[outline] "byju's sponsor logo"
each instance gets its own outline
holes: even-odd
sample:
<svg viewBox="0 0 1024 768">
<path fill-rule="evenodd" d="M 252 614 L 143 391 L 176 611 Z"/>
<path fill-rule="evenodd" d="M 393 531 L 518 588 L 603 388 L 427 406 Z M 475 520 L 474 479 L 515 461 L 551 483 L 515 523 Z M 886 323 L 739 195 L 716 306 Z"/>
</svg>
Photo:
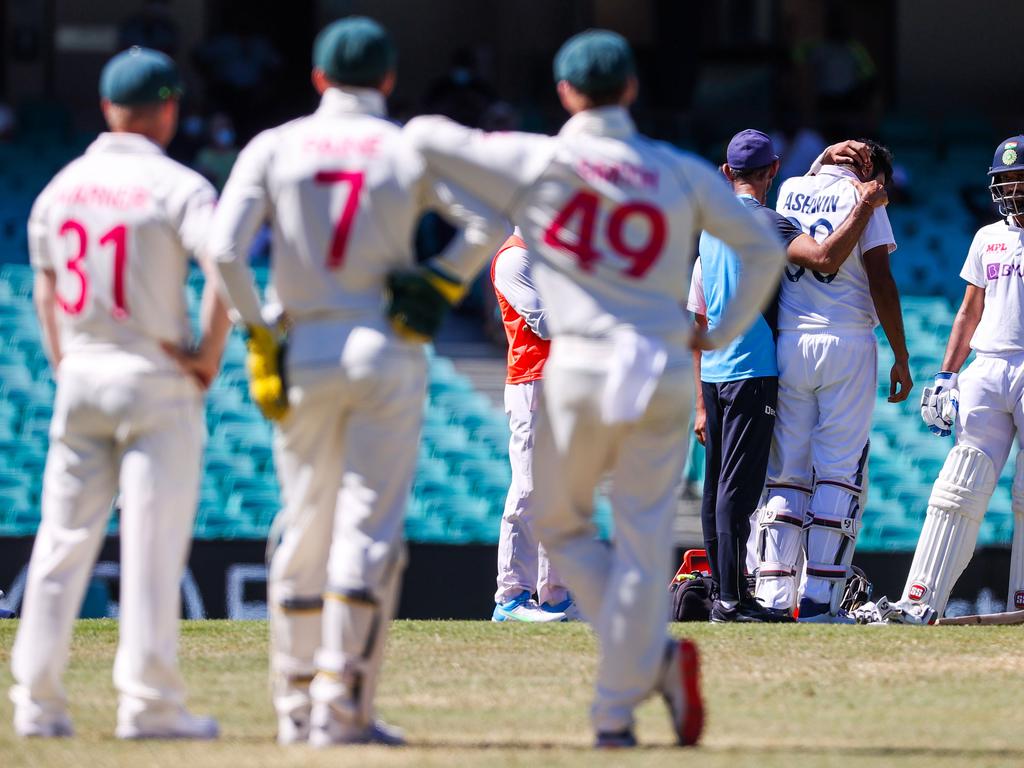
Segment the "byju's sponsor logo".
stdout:
<svg viewBox="0 0 1024 768">
<path fill-rule="evenodd" d="M 1008 264 L 990 263 L 986 265 L 986 275 L 988 280 L 995 280 L 1004 277 L 1008 277 L 1015 276 L 1019 278 L 1024 278 L 1024 267 L 1019 264 Z"/>
</svg>

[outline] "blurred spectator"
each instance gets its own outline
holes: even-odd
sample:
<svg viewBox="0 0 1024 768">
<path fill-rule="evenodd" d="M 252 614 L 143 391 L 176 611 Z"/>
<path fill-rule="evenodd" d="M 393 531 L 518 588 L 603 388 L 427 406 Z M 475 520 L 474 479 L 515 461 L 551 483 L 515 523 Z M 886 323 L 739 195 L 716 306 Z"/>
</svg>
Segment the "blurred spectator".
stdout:
<svg viewBox="0 0 1024 768">
<path fill-rule="evenodd" d="M 174 57 L 178 48 L 180 35 L 178 26 L 168 0 L 149 0 L 140 10 L 123 21 L 119 31 L 119 46 L 121 50 L 134 46 L 153 48 Z"/>
<path fill-rule="evenodd" d="M 10 142 L 14 140 L 17 126 L 16 113 L 10 105 L 4 102 L 0 101 L 0 143 Z"/>
<path fill-rule="evenodd" d="M 429 87 L 424 104 L 424 111 L 428 113 L 441 114 L 470 127 L 480 127 L 482 119 L 488 109 L 496 100 L 496 94 L 493 88 L 480 73 L 477 55 L 469 48 L 460 48 L 455 52 L 449 71 Z"/>
<path fill-rule="evenodd" d="M 221 33 L 210 38 L 196 50 L 196 61 L 206 81 L 211 101 L 224 107 L 246 135 L 265 126 L 266 116 L 260 114 L 261 108 L 271 102 L 277 86 L 276 79 L 283 65 L 281 56 L 267 37 L 258 33 L 241 32 L 237 33 Z"/>
<path fill-rule="evenodd" d="M 179 124 L 179 128 L 167 151 L 170 157 L 183 164 L 193 166 L 199 151 L 206 144 L 206 120 L 199 112 L 192 108 L 185 106 Z"/>
<path fill-rule="evenodd" d="M 774 185 L 777 190 L 787 178 L 803 175 L 828 144 L 816 129 L 808 125 L 803 124 L 797 111 L 795 105 L 784 105 L 779 116 L 779 130 L 773 133 L 771 137 L 774 146 L 780 157 L 780 168 Z"/>
<path fill-rule="evenodd" d="M 824 119 L 826 132 L 845 135 L 871 132 L 877 121 L 879 106 L 879 81 L 876 63 L 864 44 L 853 36 L 847 24 L 844 8 L 836 3 L 830 3 L 826 12 L 824 39 L 805 42 L 796 46 L 794 53 L 795 63 L 803 68 L 805 81 L 811 85 L 816 98 L 816 107 Z"/>
<path fill-rule="evenodd" d="M 196 155 L 195 168 L 213 183 L 219 192 L 223 189 L 239 152 L 236 142 L 236 134 L 231 119 L 226 114 L 218 113 L 211 118 L 208 131 L 208 143 Z"/>
</svg>

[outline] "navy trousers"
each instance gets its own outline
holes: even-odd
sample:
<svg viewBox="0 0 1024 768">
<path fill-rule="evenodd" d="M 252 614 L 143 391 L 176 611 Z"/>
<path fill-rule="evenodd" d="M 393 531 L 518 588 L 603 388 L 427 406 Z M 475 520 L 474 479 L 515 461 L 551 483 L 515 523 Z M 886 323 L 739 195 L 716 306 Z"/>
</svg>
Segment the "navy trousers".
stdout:
<svg viewBox="0 0 1024 768">
<path fill-rule="evenodd" d="M 706 466 L 701 514 L 704 539 L 713 578 L 719 588 L 720 599 L 728 601 L 752 600 L 745 577 L 745 552 L 750 529 L 750 517 L 756 508 L 763 488 L 774 426 L 778 387 L 778 377 L 756 377 L 732 382 L 701 384 L 707 419 L 705 452 Z"/>
</svg>

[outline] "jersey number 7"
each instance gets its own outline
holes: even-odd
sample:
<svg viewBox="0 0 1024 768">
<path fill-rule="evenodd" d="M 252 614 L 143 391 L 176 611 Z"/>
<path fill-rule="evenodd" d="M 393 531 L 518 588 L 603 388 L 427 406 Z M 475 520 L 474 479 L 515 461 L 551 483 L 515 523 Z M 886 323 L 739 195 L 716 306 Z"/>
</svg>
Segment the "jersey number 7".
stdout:
<svg viewBox="0 0 1024 768">
<path fill-rule="evenodd" d="M 665 243 L 667 228 L 663 212 L 649 202 L 631 201 L 615 207 L 606 218 L 605 237 L 613 252 L 630 263 L 622 273 L 633 278 L 642 278 L 660 255 Z M 590 273 L 601 258 L 593 243 L 600 204 L 599 196 L 585 189 L 576 193 L 554 219 L 544 234 L 544 242 L 549 246 L 575 255 L 581 269 Z M 626 225 L 632 218 L 646 222 L 646 241 L 638 246 L 626 241 Z M 578 234 L 574 235 L 571 229 L 577 229 Z"/>
<path fill-rule="evenodd" d="M 358 203 L 364 179 L 364 172 L 348 171 L 318 171 L 313 179 L 315 183 L 321 185 L 331 185 L 346 182 L 349 186 L 348 193 L 339 216 L 328 252 L 326 264 L 329 270 L 339 270 L 343 264 L 349 236 L 358 210 Z"/>
<path fill-rule="evenodd" d="M 84 268 L 84 261 L 88 252 L 89 239 L 87 229 L 78 220 L 69 219 L 62 224 L 58 233 L 65 238 L 74 235 L 77 241 L 76 253 L 66 261 L 66 268 L 78 278 L 80 286 L 78 297 L 72 302 L 59 295 L 56 296 L 57 303 L 66 314 L 74 316 L 82 312 L 85 306 L 89 289 L 89 277 Z M 118 320 L 128 317 L 128 309 L 126 304 L 125 275 L 127 264 L 127 226 L 122 223 L 113 227 L 101 236 L 98 241 L 99 246 L 113 245 L 113 308 L 111 314 Z"/>
</svg>

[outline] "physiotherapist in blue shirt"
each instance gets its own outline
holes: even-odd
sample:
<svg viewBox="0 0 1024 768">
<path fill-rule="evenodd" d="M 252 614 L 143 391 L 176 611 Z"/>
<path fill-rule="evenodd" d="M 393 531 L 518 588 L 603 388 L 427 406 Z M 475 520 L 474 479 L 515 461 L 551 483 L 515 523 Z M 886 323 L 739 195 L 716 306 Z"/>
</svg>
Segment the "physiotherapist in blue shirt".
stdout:
<svg viewBox="0 0 1024 768">
<path fill-rule="evenodd" d="M 746 580 L 746 550 L 751 520 L 762 491 L 774 427 L 778 382 L 775 341 L 777 305 L 773 302 L 746 332 L 722 349 L 694 353 L 697 400 L 694 431 L 706 450 L 706 472 L 701 514 L 706 551 L 719 595 L 712 606 L 712 623 L 790 621 L 788 614 L 763 607 L 753 599 Z M 768 135 L 749 128 L 731 138 L 722 172 L 742 202 L 775 231 L 786 247 L 790 263 L 827 274 L 836 272 L 854 248 L 875 207 L 888 203 L 885 188 L 876 182 L 854 183 L 867 206 L 858 206 L 836 231 L 820 243 L 800 229 L 797 224 L 764 205 L 780 164 Z M 740 261 L 722 241 L 702 232 L 687 303 L 700 327 L 718 326 L 739 281 Z M 849 141 L 829 147 L 823 155 L 826 160 L 861 162 L 860 143 Z"/>
</svg>

